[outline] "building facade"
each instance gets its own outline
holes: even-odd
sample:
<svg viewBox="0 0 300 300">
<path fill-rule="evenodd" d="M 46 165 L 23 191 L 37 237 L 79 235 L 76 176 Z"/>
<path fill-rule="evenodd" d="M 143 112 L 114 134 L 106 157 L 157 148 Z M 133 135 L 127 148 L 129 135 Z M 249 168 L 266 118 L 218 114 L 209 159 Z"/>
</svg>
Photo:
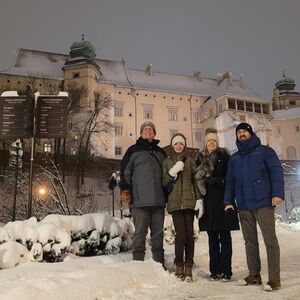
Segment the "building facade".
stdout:
<svg viewBox="0 0 300 300">
<path fill-rule="evenodd" d="M 265 99 L 249 88 L 245 83 L 242 74 L 237 81 L 230 72 L 218 73 L 215 78 L 206 78 L 199 72 L 189 76 L 156 72 L 155 67 L 150 64 L 146 65 L 144 70 L 129 69 L 125 61 L 113 61 L 96 58 L 96 51 L 92 44 L 82 38 L 81 41 L 73 43 L 68 55 L 25 49 L 17 49 L 11 66 L 8 70 L 0 71 L 0 91 L 15 90 L 20 94 L 25 92 L 26 84 L 30 84 L 34 90 L 44 94 L 57 94 L 59 90 L 67 90 L 72 86 L 78 89 L 84 87 L 87 93 L 82 93 L 80 99 L 80 110 L 70 118 L 70 133 L 68 146 L 66 150 L 68 154 L 76 153 L 78 146 L 78 135 L 73 129 L 72 122 L 79 116 L 91 111 L 95 104 L 95 93 L 100 93 L 104 97 L 110 97 L 113 104 L 111 109 L 103 111 L 97 118 L 111 123 L 113 127 L 105 132 L 93 133 L 90 150 L 92 154 L 114 159 L 121 159 L 127 148 L 136 141 L 140 134 L 139 128 L 143 122 L 149 120 L 155 123 L 157 130 L 157 137 L 161 142 L 162 147 L 167 146 L 174 133 L 181 132 L 187 137 L 187 145 L 192 148 L 203 148 L 205 130 L 209 127 L 216 127 L 219 133 L 221 146 L 227 147 L 231 153 L 235 151 L 235 126 L 241 122 L 247 122 L 251 124 L 254 130 L 264 143 L 274 147 L 282 159 L 300 159 L 300 143 L 296 142 L 295 135 L 299 135 L 299 112 L 295 111 L 292 119 L 284 118 L 277 113 L 289 103 L 288 110 L 300 108 L 299 93 L 293 92 L 296 83 L 283 81 L 277 82 L 273 100 Z M 40 145 L 40 151 L 51 150 L 52 141 L 42 141 Z M 290 130 L 290 125 L 295 128 L 294 132 Z"/>
</svg>

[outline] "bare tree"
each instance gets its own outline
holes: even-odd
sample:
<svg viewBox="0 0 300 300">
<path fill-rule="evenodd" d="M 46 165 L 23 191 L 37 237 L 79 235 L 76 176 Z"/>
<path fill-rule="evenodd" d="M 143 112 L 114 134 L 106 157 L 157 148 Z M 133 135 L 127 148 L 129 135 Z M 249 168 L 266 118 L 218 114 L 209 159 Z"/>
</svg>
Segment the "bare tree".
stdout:
<svg viewBox="0 0 300 300">
<path fill-rule="evenodd" d="M 99 144 L 106 144 L 101 137 L 111 133 L 113 128 L 113 124 L 108 118 L 112 105 L 112 99 L 111 95 L 103 91 L 98 92 L 94 92 L 92 99 L 92 105 L 86 107 L 82 107 L 81 104 L 82 99 L 86 97 L 88 93 L 86 88 L 73 83 L 66 88 L 69 93 L 70 102 L 69 111 L 69 117 L 72 129 L 69 132 L 67 144 L 76 158 L 77 188 L 79 192 L 80 186 L 84 184 L 86 163 L 94 154 L 97 156 L 102 156 L 99 152 Z M 92 141 L 93 137 L 97 138 L 97 142 L 93 143 Z"/>
</svg>

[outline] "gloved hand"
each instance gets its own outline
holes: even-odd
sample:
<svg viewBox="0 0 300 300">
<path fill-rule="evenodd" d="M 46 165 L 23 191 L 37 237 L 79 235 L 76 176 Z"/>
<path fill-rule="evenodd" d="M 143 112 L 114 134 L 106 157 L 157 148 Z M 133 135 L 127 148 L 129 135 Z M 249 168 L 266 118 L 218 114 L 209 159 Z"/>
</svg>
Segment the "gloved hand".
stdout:
<svg viewBox="0 0 300 300">
<path fill-rule="evenodd" d="M 204 212 L 203 204 L 203 200 L 202 199 L 198 199 L 197 201 L 196 199 L 196 203 L 195 208 L 194 207 L 196 217 L 199 219 L 201 218 Z"/>
<path fill-rule="evenodd" d="M 131 193 L 129 190 L 123 190 L 121 193 L 121 201 L 124 203 L 132 203 L 132 199 L 133 201 Z"/>
<path fill-rule="evenodd" d="M 173 167 L 169 170 L 169 175 L 173 177 L 176 177 L 177 174 L 184 169 L 184 162 L 182 161 L 177 161 Z"/>
<path fill-rule="evenodd" d="M 231 207 L 229 207 L 226 211 L 225 209 L 224 215 L 224 219 L 225 223 L 230 225 L 232 228 L 239 229 L 239 221 L 238 217 L 237 212 L 234 208 L 233 206 Z"/>
</svg>

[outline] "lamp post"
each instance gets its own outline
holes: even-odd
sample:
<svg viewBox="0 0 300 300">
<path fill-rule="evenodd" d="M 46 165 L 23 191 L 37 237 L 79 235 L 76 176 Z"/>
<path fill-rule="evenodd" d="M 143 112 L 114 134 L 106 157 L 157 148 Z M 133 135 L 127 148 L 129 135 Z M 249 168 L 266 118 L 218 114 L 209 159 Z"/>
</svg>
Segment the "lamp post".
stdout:
<svg viewBox="0 0 300 300">
<path fill-rule="evenodd" d="M 14 156 L 15 156 L 15 178 L 14 195 L 13 202 L 12 217 L 12 221 L 15 221 L 16 213 L 16 203 L 17 197 L 18 179 L 19 164 L 20 150 L 21 150 L 20 143 L 20 139 L 17 139 L 16 142 L 13 143 L 12 146 L 13 149 L 15 148 L 15 151 L 11 149 L 11 155 Z M 22 155 L 22 152 L 21 153 Z"/>
<path fill-rule="evenodd" d="M 115 194 L 114 192 L 115 188 L 120 180 L 120 176 L 118 171 L 114 172 L 113 172 L 109 181 L 108 188 L 111 190 L 112 194 L 112 214 L 114 218 L 115 212 Z"/>
</svg>

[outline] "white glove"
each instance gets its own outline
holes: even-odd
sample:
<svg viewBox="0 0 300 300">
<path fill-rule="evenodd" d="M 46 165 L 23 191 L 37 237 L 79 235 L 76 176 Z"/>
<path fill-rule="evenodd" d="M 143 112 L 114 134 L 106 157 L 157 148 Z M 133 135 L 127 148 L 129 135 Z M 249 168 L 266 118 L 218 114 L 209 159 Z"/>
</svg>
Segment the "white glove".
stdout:
<svg viewBox="0 0 300 300">
<path fill-rule="evenodd" d="M 169 175 L 173 177 L 176 177 L 177 174 L 184 169 L 184 162 L 180 161 L 177 161 L 173 167 L 169 170 Z"/>
<path fill-rule="evenodd" d="M 196 199 L 196 204 L 194 209 L 195 211 L 196 216 L 199 220 L 202 216 L 204 211 L 203 206 L 203 201 L 202 199 L 198 199 L 197 201 Z"/>
</svg>

